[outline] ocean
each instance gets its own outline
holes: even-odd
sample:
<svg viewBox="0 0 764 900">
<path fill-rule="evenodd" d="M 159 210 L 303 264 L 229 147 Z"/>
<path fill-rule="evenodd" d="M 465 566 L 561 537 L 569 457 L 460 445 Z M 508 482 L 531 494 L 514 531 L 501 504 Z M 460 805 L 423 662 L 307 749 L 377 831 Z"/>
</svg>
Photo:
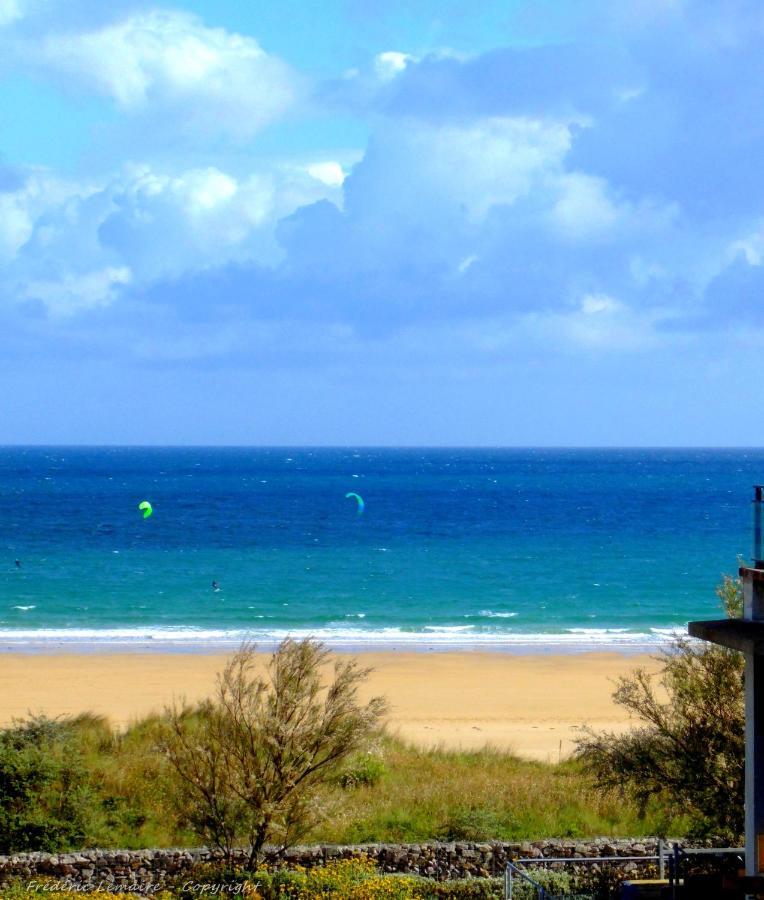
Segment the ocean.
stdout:
<svg viewBox="0 0 764 900">
<path fill-rule="evenodd" d="M 739 556 L 749 556 L 751 485 L 764 478 L 764 450 L 601 449 L 25 448 L 0 448 L 0 649 L 219 649 L 249 639 L 269 647 L 286 635 L 314 635 L 336 648 L 423 649 L 476 648 L 542 652 L 599 649 L 642 650 L 660 645 L 692 618 L 714 617 L 720 612 L 714 589 L 722 573 L 735 573 Z M 154 513 L 145 520 L 137 505 L 147 499 Z M 347 492 L 360 494 L 366 504 L 362 514 Z"/>
</svg>

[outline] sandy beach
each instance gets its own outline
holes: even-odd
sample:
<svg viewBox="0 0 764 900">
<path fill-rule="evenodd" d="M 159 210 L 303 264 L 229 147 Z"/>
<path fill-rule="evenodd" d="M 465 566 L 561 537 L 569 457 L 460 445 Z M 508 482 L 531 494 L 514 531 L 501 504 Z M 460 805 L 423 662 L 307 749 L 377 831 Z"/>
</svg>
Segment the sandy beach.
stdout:
<svg viewBox="0 0 764 900">
<path fill-rule="evenodd" d="M 454 652 L 434 654 L 397 652 L 361 654 L 361 662 L 374 668 L 363 694 L 384 694 L 391 705 L 388 730 L 422 746 L 441 744 L 451 747 L 475 748 L 488 744 L 512 750 L 525 757 L 553 761 L 570 753 L 577 731 L 586 723 L 597 729 L 628 729 L 630 720 L 611 700 L 614 679 L 640 665 L 656 672 L 660 665 L 653 657 L 605 653 L 539 656 L 490 653 Z M 8 654 L 0 655 L 0 724 L 33 712 L 55 716 L 90 711 L 106 716 L 121 727 L 136 718 L 160 709 L 175 698 L 200 699 L 212 691 L 216 675 L 225 663 L 225 655 L 183 654 L 40 655 Z"/>
</svg>

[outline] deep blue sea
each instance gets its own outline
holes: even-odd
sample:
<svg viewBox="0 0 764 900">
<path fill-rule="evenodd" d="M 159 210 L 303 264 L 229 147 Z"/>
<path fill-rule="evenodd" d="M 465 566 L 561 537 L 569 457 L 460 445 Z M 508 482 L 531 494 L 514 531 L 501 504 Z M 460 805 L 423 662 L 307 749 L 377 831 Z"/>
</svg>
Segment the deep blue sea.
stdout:
<svg viewBox="0 0 764 900">
<path fill-rule="evenodd" d="M 644 648 L 660 641 L 691 618 L 717 615 L 714 588 L 722 572 L 736 572 L 738 555 L 749 556 L 751 486 L 764 478 L 764 450 L 681 450 L 189 448 L 0 448 L 0 649 L 78 646 L 217 648 L 249 638 L 268 645 L 288 634 L 313 634 L 338 647 L 564 649 Z M 137 504 L 150 500 L 154 514 L 144 520 Z M 360 514 L 348 491 L 362 495 L 366 509 Z"/>
</svg>

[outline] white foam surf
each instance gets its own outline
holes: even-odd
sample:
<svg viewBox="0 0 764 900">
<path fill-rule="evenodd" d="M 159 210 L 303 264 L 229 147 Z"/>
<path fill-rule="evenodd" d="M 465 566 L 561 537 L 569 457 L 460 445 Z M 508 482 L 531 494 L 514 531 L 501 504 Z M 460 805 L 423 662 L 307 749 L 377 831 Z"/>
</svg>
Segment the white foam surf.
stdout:
<svg viewBox="0 0 764 900">
<path fill-rule="evenodd" d="M 519 614 L 516 612 L 495 612 L 491 610 L 485 609 L 486 610 L 481 610 L 476 614 L 480 617 L 489 618 L 512 618 L 517 616 Z"/>
<path fill-rule="evenodd" d="M 613 649 L 628 652 L 652 651 L 666 645 L 678 635 L 687 633 L 685 627 L 653 628 L 646 631 L 630 631 L 623 629 L 570 628 L 560 632 L 535 632 L 478 630 L 472 625 L 448 626 L 428 626 L 418 631 L 407 631 L 396 627 L 368 628 L 338 625 L 334 627 L 289 629 L 283 628 L 219 629 L 161 626 L 114 628 L 51 628 L 47 629 L 15 628 L 0 629 L 0 647 L 12 650 L 42 651 L 56 647 L 102 650 L 139 649 L 200 651 L 237 646 L 244 641 L 252 641 L 263 647 L 272 647 L 288 636 L 297 639 L 312 637 L 335 649 L 371 650 L 376 649 L 489 649 L 534 652 L 570 652 Z"/>
</svg>

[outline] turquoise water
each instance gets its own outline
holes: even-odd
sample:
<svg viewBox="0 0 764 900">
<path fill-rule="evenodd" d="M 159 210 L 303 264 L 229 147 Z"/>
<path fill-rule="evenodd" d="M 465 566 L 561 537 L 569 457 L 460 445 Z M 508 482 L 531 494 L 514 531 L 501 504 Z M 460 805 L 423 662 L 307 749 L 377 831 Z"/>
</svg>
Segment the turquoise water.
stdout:
<svg viewBox="0 0 764 900">
<path fill-rule="evenodd" d="M 268 644 L 288 634 L 316 634 L 335 646 L 588 648 L 596 645 L 638 649 L 660 641 L 691 618 L 716 615 L 714 587 L 722 572 L 734 572 L 738 555 L 749 553 L 751 484 L 764 478 L 764 450 L 426 450 L 270 448 L 266 449 L 0 448 L 0 647 L 31 648 L 62 645 L 194 648 L 225 646 L 249 637 Z M 155 514 L 144 521 L 136 506 L 147 498 Z M 366 511 L 359 516 L 349 490 L 365 498 Z"/>
</svg>

